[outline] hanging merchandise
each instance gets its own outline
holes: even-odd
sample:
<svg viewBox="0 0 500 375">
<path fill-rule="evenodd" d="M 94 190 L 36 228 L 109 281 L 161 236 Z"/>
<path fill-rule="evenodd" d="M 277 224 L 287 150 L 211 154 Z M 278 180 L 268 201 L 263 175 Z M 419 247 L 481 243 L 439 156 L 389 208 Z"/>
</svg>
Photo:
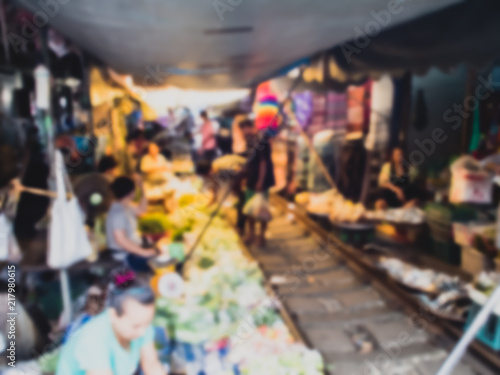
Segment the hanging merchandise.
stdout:
<svg viewBox="0 0 500 375">
<path fill-rule="evenodd" d="M 385 75 L 379 80 L 374 82 L 372 88 L 371 110 L 370 119 L 369 132 L 365 141 L 365 148 L 371 151 L 381 151 L 387 149 L 389 141 L 391 117 L 393 109 L 394 97 L 394 85 L 390 75 Z"/>
<path fill-rule="evenodd" d="M 326 122 L 326 98 L 324 94 L 319 94 L 315 93 L 313 96 L 313 107 L 312 120 L 310 125 L 307 130 L 307 131 L 310 136 L 314 136 L 318 132 L 324 129 Z"/>
<path fill-rule="evenodd" d="M 347 93 L 342 93 L 330 92 L 327 94 L 326 111 L 327 116 L 326 120 L 326 124 L 328 128 L 338 131 L 345 131 L 347 126 Z"/>
<path fill-rule="evenodd" d="M 50 107 L 50 77 L 49 70 L 43 65 L 39 65 L 34 71 L 35 80 L 36 96 L 36 105 L 37 109 L 44 110 L 48 110 Z"/>
<path fill-rule="evenodd" d="M 49 230 L 49 242 L 48 265 L 53 268 L 65 268 L 92 255 L 92 248 L 83 224 L 84 219 L 75 196 L 67 200 L 67 192 L 72 193 L 68 177 L 65 169 L 63 157 L 61 151 L 56 151 L 53 166 L 52 166 L 54 175 L 55 173 L 57 198 L 53 202 L 51 210 L 51 224 Z"/>
<path fill-rule="evenodd" d="M 279 103 L 276 95 L 272 92 L 270 83 L 266 82 L 258 86 L 256 97 L 257 103 L 255 124 L 257 129 L 261 130 L 269 128 L 274 130 L 280 125 L 281 121 L 281 116 L 278 115 L 279 111 Z"/>
<path fill-rule="evenodd" d="M 364 110 L 365 88 L 364 86 L 349 86 L 347 91 L 348 97 L 347 119 L 348 121 L 348 133 L 356 132 L 360 132 L 363 130 L 364 118 Z"/>
<path fill-rule="evenodd" d="M 428 108 L 426 103 L 424 93 L 422 89 L 418 89 L 417 95 L 413 114 L 412 123 L 415 129 L 419 130 L 423 130 L 428 126 L 429 122 Z"/>
<path fill-rule="evenodd" d="M 275 95 L 270 95 L 263 98 L 259 103 L 257 111 L 255 125 L 260 130 L 269 128 L 271 129 L 275 129 L 279 126 L 280 122 L 280 116 L 277 116 L 279 111 L 279 104 L 277 99 Z"/>
<path fill-rule="evenodd" d="M 309 91 L 298 93 L 293 94 L 293 103 L 294 111 L 297 121 L 304 130 L 310 123 L 312 118 L 313 106 L 313 94 Z"/>
</svg>

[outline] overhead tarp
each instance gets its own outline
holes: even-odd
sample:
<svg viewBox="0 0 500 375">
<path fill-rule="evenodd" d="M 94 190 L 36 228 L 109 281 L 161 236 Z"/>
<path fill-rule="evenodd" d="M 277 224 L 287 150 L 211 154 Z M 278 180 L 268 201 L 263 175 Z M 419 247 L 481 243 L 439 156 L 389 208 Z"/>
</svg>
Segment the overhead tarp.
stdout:
<svg viewBox="0 0 500 375">
<path fill-rule="evenodd" d="M 366 78 L 377 79 L 386 73 L 399 77 L 409 71 L 418 75 L 425 74 L 432 66 L 447 71 L 462 63 L 466 63 L 479 70 L 487 66 L 500 57 L 500 0 L 475 0 L 464 2 L 384 31 L 371 37 L 367 35 L 343 43 L 318 57 L 304 73 L 304 83 L 315 85 L 320 83 L 327 87 L 342 88 L 350 84 L 363 82 Z"/>
<path fill-rule="evenodd" d="M 134 74 L 137 84 L 152 86 L 174 85 L 186 88 L 222 88 L 248 86 L 268 78 L 299 61 L 355 37 L 357 28 L 364 29 L 376 22 L 375 15 L 390 12 L 391 16 L 390 22 L 384 28 L 398 25 L 457 3 L 461 0 L 230 0 L 56 0 L 52 1 L 28 0 L 18 0 L 34 12 L 41 12 L 36 22 L 46 19 L 54 28 L 112 68 L 122 73 Z"/>
</svg>

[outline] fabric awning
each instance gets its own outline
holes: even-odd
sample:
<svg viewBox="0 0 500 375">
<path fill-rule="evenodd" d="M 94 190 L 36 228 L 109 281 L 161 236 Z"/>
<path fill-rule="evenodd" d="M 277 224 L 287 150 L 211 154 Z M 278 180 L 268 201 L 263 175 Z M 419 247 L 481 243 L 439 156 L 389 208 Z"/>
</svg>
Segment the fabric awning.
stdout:
<svg viewBox="0 0 500 375">
<path fill-rule="evenodd" d="M 248 86 L 268 78 L 299 61 L 355 37 L 357 27 L 364 29 L 376 22 L 376 15 L 390 11 L 391 17 L 385 28 L 393 27 L 460 2 L 462 0 L 337 0 L 333 1 L 317 0 L 215 0 L 205 1 L 183 0 L 56 0 L 52 1 L 18 0 L 34 12 L 42 12 L 38 20 L 47 19 L 54 28 L 112 68 L 122 73 L 134 74 L 137 83 L 155 86 L 174 85 L 186 88 L 222 88 Z"/>
</svg>

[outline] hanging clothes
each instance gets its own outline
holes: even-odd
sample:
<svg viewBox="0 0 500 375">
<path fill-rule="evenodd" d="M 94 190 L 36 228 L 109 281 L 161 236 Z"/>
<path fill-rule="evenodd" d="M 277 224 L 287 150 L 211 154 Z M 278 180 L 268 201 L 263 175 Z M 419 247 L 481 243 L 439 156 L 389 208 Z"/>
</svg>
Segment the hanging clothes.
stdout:
<svg viewBox="0 0 500 375">
<path fill-rule="evenodd" d="M 347 91 L 348 99 L 347 117 L 348 121 L 348 133 L 358 132 L 362 131 L 363 127 L 364 119 L 364 104 L 365 88 L 362 86 L 349 86 Z"/>
<path fill-rule="evenodd" d="M 327 117 L 326 121 L 327 123 L 327 127 L 334 130 L 346 130 L 347 126 L 347 93 L 342 93 L 330 92 L 327 94 L 326 113 Z"/>
<path fill-rule="evenodd" d="M 326 122 L 326 98 L 324 94 L 319 94 L 315 93 L 313 96 L 313 108 L 312 119 L 311 124 L 308 129 L 309 136 L 314 136 L 318 132 L 324 129 Z"/>
<path fill-rule="evenodd" d="M 372 151 L 382 151 L 388 148 L 390 133 L 390 127 L 393 109 L 395 88 L 392 80 L 389 75 L 385 75 L 379 80 L 374 82 L 372 87 L 371 102 L 372 107 L 371 109 L 369 129 L 365 142 L 366 149 Z"/>
<path fill-rule="evenodd" d="M 293 94 L 293 107 L 295 116 L 297 121 L 302 128 L 302 129 L 306 129 L 310 124 L 312 120 L 313 108 L 313 96 L 312 92 L 308 91 Z"/>
</svg>

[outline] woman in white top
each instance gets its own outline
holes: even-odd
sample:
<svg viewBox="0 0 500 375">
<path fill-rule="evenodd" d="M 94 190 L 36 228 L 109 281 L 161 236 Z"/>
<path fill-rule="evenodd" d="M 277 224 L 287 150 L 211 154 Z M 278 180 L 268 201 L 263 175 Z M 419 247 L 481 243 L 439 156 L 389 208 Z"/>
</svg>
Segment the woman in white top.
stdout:
<svg viewBox="0 0 500 375">
<path fill-rule="evenodd" d="M 142 158 L 140 169 L 144 176 L 145 183 L 144 184 L 146 197 L 149 201 L 156 200 L 164 200 L 168 194 L 167 187 L 167 183 L 173 178 L 173 168 L 171 163 L 161 154 L 158 146 L 154 143 L 150 143 L 147 154 Z"/>
</svg>

